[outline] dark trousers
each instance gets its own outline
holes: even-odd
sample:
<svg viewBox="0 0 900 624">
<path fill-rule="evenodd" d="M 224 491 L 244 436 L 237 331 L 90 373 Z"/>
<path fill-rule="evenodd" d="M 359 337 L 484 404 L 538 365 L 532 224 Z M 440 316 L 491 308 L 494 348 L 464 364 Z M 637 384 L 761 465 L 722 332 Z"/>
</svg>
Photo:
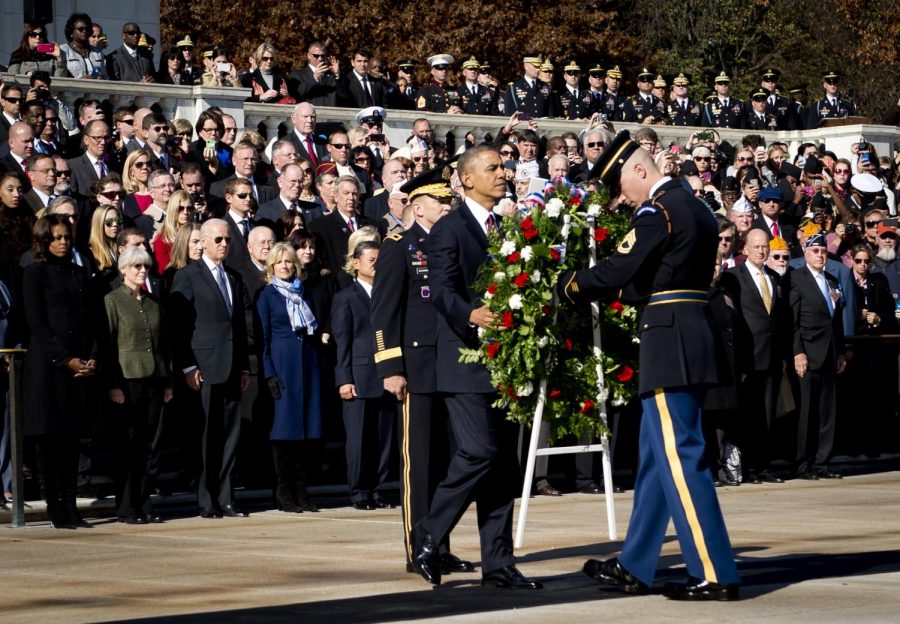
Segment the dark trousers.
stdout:
<svg viewBox="0 0 900 624">
<path fill-rule="evenodd" d="M 739 397 L 742 410 L 741 426 L 739 446 L 742 454 L 742 463 L 747 471 L 758 473 L 768 470 L 775 449 L 772 433 L 781 378 L 781 369 L 768 371 L 756 371 L 749 373 L 746 380 L 739 387 Z"/>
<path fill-rule="evenodd" d="M 125 396 L 125 404 L 115 406 L 116 415 L 115 420 L 118 429 L 115 433 L 116 442 L 118 498 L 117 514 L 121 518 L 130 518 L 151 512 L 150 496 L 159 472 L 159 455 L 162 436 L 162 420 L 163 398 L 166 382 L 165 378 L 149 378 L 143 379 L 127 380 L 122 389 Z"/>
<path fill-rule="evenodd" d="M 514 445 L 516 426 L 504 421 L 502 413 L 490 406 L 495 396 L 491 394 L 454 394 L 444 396 L 449 420 L 457 448 L 450 461 L 446 477 L 439 485 L 434 495 L 430 511 L 420 524 L 419 529 L 428 533 L 438 542 L 442 541 L 453 529 L 472 501 L 476 502 L 483 571 L 488 573 L 514 562 L 512 538 L 512 518 L 514 498 L 519 481 Z"/>
<path fill-rule="evenodd" d="M 271 442 L 276 480 L 277 484 L 275 494 L 279 507 L 283 509 L 299 503 L 308 501 L 309 497 L 307 486 L 311 469 L 315 464 L 319 454 L 320 440 L 272 440 Z"/>
<path fill-rule="evenodd" d="M 385 393 L 382 397 L 375 399 L 364 399 L 356 398 L 343 402 L 343 418 L 346 436 L 345 451 L 347 467 L 347 475 L 351 501 L 356 502 L 379 499 L 383 488 L 388 478 L 394 423 L 397 412 L 397 402 L 393 395 Z"/>
<path fill-rule="evenodd" d="M 833 449 L 836 417 L 835 389 L 836 377 L 835 364 L 832 362 L 817 370 L 810 369 L 805 376 L 799 379 L 800 393 L 800 404 L 797 437 L 796 463 L 798 472 L 814 471 L 824 466 L 830 457 Z"/>
<path fill-rule="evenodd" d="M 205 418 L 202 443 L 202 465 L 200 478 L 198 484 L 198 503 L 201 508 L 214 509 L 232 504 L 232 490 L 231 475 L 235 460 L 240 435 L 241 415 L 241 392 L 239 377 L 220 384 L 202 384 L 200 391 Z"/>
<path fill-rule="evenodd" d="M 76 506 L 76 487 L 79 456 L 79 441 L 77 437 L 66 435 L 43 435 L 34 437 L 35 454 L 40 476 L 42 495 L 47 504 L 47 511 L 52 520 L 56 519 L 57 514 L 65 514 L 67 510 L 74 510 Z"/>
<path fill-rule="evenodd" d="M 411 531 L 427 514 L 438 485 L 446 475 L 453 441 L 448 428 L 446 409 L 441 395 L 409 393 L 401 411 L 399 437 L 401 464 L 401 483 L 402 515 L 407 561 L 412 559 Z M 449 534 L 440 545 L 441 552 L 449 552 Z"/>
</svg>

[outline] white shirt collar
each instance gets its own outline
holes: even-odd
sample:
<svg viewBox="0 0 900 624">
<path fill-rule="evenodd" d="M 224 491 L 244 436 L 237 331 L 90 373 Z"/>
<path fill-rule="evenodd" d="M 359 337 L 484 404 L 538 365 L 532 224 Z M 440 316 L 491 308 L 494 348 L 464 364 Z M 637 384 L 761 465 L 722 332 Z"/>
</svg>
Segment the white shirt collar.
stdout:
<svg viewBox="0 0 900 624">
<path fill-rule="evenodd" d="M 50 196 L 44 193 L 36 187 L 32 187 L 35 193 L 39 198 L 44 206 L 48 205 L 50 200 Z"/>
<path fill-rule="evenodd" d="M 216 271 L 219 266 L 222 266 L 216 263 L 204 254 L 202 254 L 201 258 L 211 272 Z"/>
<path fill-rule="evenodd" d="M 474 200 L 467 197 L 465 200 L 465 204 L 473 215 L 483 231 L 487 234 L 487 227 L 486 223 L 488 216 L 494 213 L 490 210 L 486 209 Z"/>
<path fill-rule="evenodd" d="M 290 200 L 287 199 L 279 194 L 279 198 L 284 205 L 286 209 L 290 210 L 294 204 L 294 202 Z"/>
<path fill-rule="evenodd" d="M 294 132 L 298 138 L 300 138 L 301 141 L 305 143 L 306 139 L 308 135 L 301 133 L 298 129 L 294 128 Z"/>
<path fill-rule="evenodd" d="M 130 48 L 127 44 L 123 43 L 123 46 L 128 53 L 132 56 L 136 56 L 137 52 L 136 49 Z"/>
<path fill-rule="evenodd" d="M 240 224 L 244 220 L 249 218 L 249 216 L 244 216 L 237 212 L 229 208 L 228 216 L 237 224 Z"/>
<path fill-rule="evenodd" d="M 807 263 L 805 264 L 815 280 L 818 281 L 819 274 L 820 275 L 824 274 L 824 266 L 822 271 L 818 271 L 816 270 Z"/>
<path fill-rule="evenodd" d="M 85 154 L 88 159 L 94 168 L 96 168 L 96 166 L 97 162 L 101 162 L 101 161 L 88 151 L 85 151 Z"/>
<path fill-rule="evenodd" d="M 372 290 L 373 286 L 362 280 L 356 279 L 356 283 L 360 285 L 364 290 L 371 299 L 372 294 Z"/>
<path fill-rule="evenodd" d="M 663 185 L 671 180 L 671 177 L 665 176 L 658 181 L 652 186 L 650 190 L 648 199 L 653 197 L 656 193 L 659 188 Z"/>
</svg>

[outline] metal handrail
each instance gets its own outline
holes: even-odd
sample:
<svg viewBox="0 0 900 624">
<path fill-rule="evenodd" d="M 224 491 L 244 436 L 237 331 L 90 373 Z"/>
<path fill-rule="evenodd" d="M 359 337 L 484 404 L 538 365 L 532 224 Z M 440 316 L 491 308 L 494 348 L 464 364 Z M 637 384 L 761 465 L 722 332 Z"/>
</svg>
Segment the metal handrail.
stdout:
<svg viewBox="0 0 900 624">
<path fill-rule="evenodd" d="M 19 348 L 0 349 L 0 355 L 9 356 L 9 385 L 8 394 L 11 458 L 11 463 L 13 472 L 12 487 L 12 514 L 10 526 L 14 528 L 21 528 L 25 526 L 25 509 L 23 439 L 23 416 L 21 407 L 22 401 L 22 373 L 23 359 L 28 350 Z"/>
</svg>

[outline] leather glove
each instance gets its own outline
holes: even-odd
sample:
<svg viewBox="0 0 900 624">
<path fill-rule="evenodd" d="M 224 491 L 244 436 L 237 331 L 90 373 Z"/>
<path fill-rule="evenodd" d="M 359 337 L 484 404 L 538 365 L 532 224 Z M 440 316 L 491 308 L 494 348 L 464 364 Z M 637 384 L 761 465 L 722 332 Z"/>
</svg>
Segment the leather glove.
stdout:
<svg viewBox="0 0 900 624">
<path fill-rule="evenodd" d="M 281 390 L 284 385 L 278 377 L 273 377 L 266 380 L 271 395 L 274 400 L 279 400 L 282 394 Z"/>
</svg>

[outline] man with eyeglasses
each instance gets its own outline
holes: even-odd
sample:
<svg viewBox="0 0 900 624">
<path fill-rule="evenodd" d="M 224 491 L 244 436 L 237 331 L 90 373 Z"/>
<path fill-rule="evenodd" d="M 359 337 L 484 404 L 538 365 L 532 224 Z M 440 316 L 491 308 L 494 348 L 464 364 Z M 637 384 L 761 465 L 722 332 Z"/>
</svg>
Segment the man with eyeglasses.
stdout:
<svg viewBox="0 0 900 624">
<path fill-rule="evenodd" d="M 256 183 L 255 176 L 259 161 L 259 157 L 255 149 L 251 145 L 241 144 L 234 150 L 233 157 L 234 173 L 225 179 L 214 182 L 210 187 L 210 195 L 222 198 L 225 197 L 227 185 L 231 180 L 238 179 L 244 180 L 250 187 L 251 193 L 257 204 L 261 205 L 274 199 L 278 193 L 274 188 L 265 184 Z"/>
<path fill-rule="evenodd" d="M 283 168 L 282 173 L 278 178 L 277 183 L 279 194 L 276 198 L 260 206 L 256 214 L 256 222 L 265 225 L 276 232 L 278 240 L 284 240 L 286 234 L 281 223 L 281 217 L 285 212 L 289 212 L 301 214 L 307 227 L 312 219 L 308 219 L 307 212 L 313 212 L 310 208 L 302 209 L 298 202 L 301 192 L 301 185 L 305 177 L 302 169 L 297 164 L 288 164 Z"/>
<path fill-rule="evenodd" d="M 625 121 L 644 124 L 669 124 L 669 119 L 667 103 L 652 94 L 655 73 L 644 67 L 637 77 L 638 93 L 627 101 L 624 109 Z"/>
<path fill-rule="evenodd" d="M 499 115 L 498 98 L 497 91 L 479 83 L 481 63 L 473 56 L 462 63 L 462 73 L 464 80 L 456 89 L 462 112 L 467 114 L 494 115 Z"/>
<path fill-rule="evenodd" d="M 21 102 L 22 104 L 22 91 L 20 87 L 13 83 L 6 83 L 0 90 L 0 109 L 2 109 L 2 114 L 0 114 L 0 144 L 5 145 L 9 137 L 9 130 L 13 124 L 19 121 Z"/>
<path fill-rule="evenodd" d="M 668 104 L 669 117 L 672 125 L 681 127 L 688 126 L 697 126 L 701 125 L 701 104 L 695 99 L 688 95 L 690 80 L 684 73 L 680 73 L 673 79 L 672 96 L 673 96 Z"/>
<path fill-rule="evenodd" d="M 351 145 L 347 133 L 341 130 L 332 133 L 329 137 L 327 147 L 328 152 L 331 161 L 335 163 L 339 176 L 352 176 L 358 178 L 361 191 L 369 196 L 371 188 L 371 180 L 367 172 L 363 169 L 356 166 L 350 160 L 350 151 Z"/>
<path fill-rule="evenodd" d="M 620 66 L 616 65 L 606 72 L 605 80 L 606 90 L 604 95 L 597 110 L 602 114 L 606 115 L 608 121 L 624 121 L 626 118 L 626 110 L 627 98 L 623 95 L 619 93 L 619 90 L 623 76 Z"/>
<path fill-rule="evenodd" d="M 171 156 L 166 148 L 166 144 L 168 139 L 168 122 L 163 114 L 155 113 L 150 113 L 143 118 L 142 124 L 142 128 L 146 138 L 146 146 L 151 150 L 152 154 L 151 169 L 162 169 L 166 171 L 170 170 L 171 162 L 170 164 Z"/>
<path fill-rule="evenodd" d="M 504 93 L 503 100 L 504 104 L 503 109 L 505 115 L 510 115 L 517 111 L 523 115 L 522 119 L 526 120 L 524 116 L 532 118 L 548 117 L 551 103 L 551 88 L 549 84 L 539 81 L 538 76 L 543 60 L 541 55 L 528 55 L 523 56 L 523 66 L 524 76 L 510 85 Z"/>
<path fill-rule="evenodd" d="M 851 117 L 857 115 L 856 106 L 852 100 L 840 97 L 838 92 L 840 84 L 841 74 L 835 70 L 829 70 L 823 74 L 823 81 L 822 86 L 824 93 L 824 97 L 818 100 L 810 106 L 806 127 L 812 129 L 816 128 L 826 119 L 834 119 Z"/>
<path fill-rule="evenodd" d="M 762 189 L 759 193 L 757 200 L 761 213 L 754 220 L 752 225 L 753 229 L 760 229 L 769 233 L 771 237 L 782 237 L 790 246 L 794 244 L 795 227 L 788 219 L 784 218 L 782 209 L 783 195 L 780 189 L 768 187 Z"/>
<path fill-rule="evenodd" d="M 592 108 L 590 112 L 600 112 L 602 107 L 602 102 L 605 95 L 605 79 L 606 71 L 599 63 L 588 69 L 588 81 L 589 87 L 588 91 L 591 97 Z"/>
<path fill-rule="evenodd" d="M 63 148 L 63 155 L 70 159 L 78 156 L 84 153 L 87 148 L 84 138 L 85 128 L 88 123 L 96 120 L 106 122 L 99 101 L 90 99 L 85 99 L 78 105 L 77 112 L 77 131 L 70 131 Z"/>
<path fill-rule="evenodd" d="M 334 193 L 335 197 L 335 210 L 317 219 L 308 226 L 309 231 L 316 236 L 316 253 L 322 264 L 331 270 L 332 276 L 342 288 L 352 284 L 352 278 L 342 269 L 347 252 L 347 245 L 351 233 L 366 225 L 377 225 L 377 223 L 358 213 L 360 193 L 355 176 L 346 176 L 342 175 L 338 179 Z"/>
<path fill-rule="evenodd" d="M 110 80 L 140 82 L 149 83 L 154 81 L 154 70 L 151 59 L 138 52 L 138 43 L 142 33 L 140 28 L 135 22 L 126 22 L 122 28 L 122 46 L 108 55 L 106 59 L 107 72 Z"/>
<path fill-rule="evenodd" d="M 77 199 L 85 201 L 89 199 L 91 185 L 109 173 L 109 169 L 104 159 L 109 138 L 109 127 L 104 121 L 95 120 L 87 123 L 84 128 L 83 137 L 85 152 L 80 156 L 69 159 L 68 163 L 72 173 L 72 193 Z"/>
<path fill-rule="evenodd" d="M 24 201 L 36 212 L 48 206 L 51 201 L 56 197 L 55 188 L 57 179 L 55 162 L 52 156 L 45 154 L 33 154 L 27 161 L 29 174 L 32 182 L 32 189 L 24 194 Z"/>
<path fill-rule="evenodd" d="M 770 240 L 769 247 L 769 254 L 765 265 L 780 277 L 778 283 L 780 288 L 781 279 L 788 272 L 790 257 L 788 245 L 786 241 L 778 236 Z"/>
<path fill-rule="evenodd" d="M 113 135 L 113 140 L 109 147 L 109 164 L 111 169 L 121 175 L 126 160 L 132 145 L 137 145 L 135 138 L 135 107 L 131 105 L 117 108 L 113 115 L 114 126 Z"/>
<path fill-rule="evenodd" d="M 440 113 L 459 114 L 464 112 L 461 107 L 463 103 L 459 91 L 448 89 L 447 81 L 450 65 L 454 62 L 454 58 L 448 54 L 438 54 L 430 57 L 426 60 L 431 67 L 432 80 L 430 84 L 421 88 L 416 99 L 416 110 Z"/>
<path fill-rule="evenodd" d="M 574 59 L 563 67 L 565 86 L 559 94 L 559 108 L 564 118 L 572 120 L 583 120 L 589 118 L 594 108 L 592 96 L 589 90 L 582 89 L 579 84 L 581 76 L 581 68 Z"/>
<path fill-rule="evenodd" d="M 339 106 L 360 109 L 370 106 L 384 106 L 386 91 L 382 83 L 371 78 L 368 74 L 368 65 L 371 55 L 367 50 L 357 49 L 351 57 L 352 70 L 339 78 L 337 86 L 337 98 Z"/>
<path fill-rule="evenodd" d="M 753 90 L 750 95 L 750 106 L 746 113 L 744 124 L 745 129 L 754 130 L 770 131 L 778 129 L 776 115 L 769 111 L 769 97 L 775 95 L 760 87 Z"/>
<path fill-rule="evenodd" d="M 580 181 L 587 181 L 588 175 L 593 169 L 595 164 L 607 147 L 609 140 L 608 135 L 602 130 L 598 129 L 594 129 L 586 132 L 583 138 L 584 146 L 584 157 L 581 162 L 571 168 L 570 173 L 571 178 Z"/>
<path fill-rule="evenodd" d="M 714 87 L 715 95 L 704 105 L 703 120 L 703 125 L 709 128 L 734 128 L 739 129 L 744 127 L 744 103 L 739 99 L 730 96 L 730 78 L 723 70 L 714 80 Z"/>
<path fill-rule="evenodd" d="M 407 168 L 401 161 L 394 159 L 390 159 L 384 165 L 382 169 L 382 188 L 376 190 L 371 198 L 366 199 L 363 208 L 363 214 L 374 221 L 377 221 L 386 215 L 390 210 L 388 202 L 389 195 L 385 189 L 391 189 L 396 183 L 408 181 L 409 173 Z"/>
<path fill-rule="evenodd" d="M 321 41 L 314 41 L 309 44 L 307 51 L 307 65 L 291 73 L 288 83 L 290 92 L 298 102 L 308 102 L 315 106 L 335 106 L 337 102 L 337 80 L 340 70 L 338 59 L 328 56 L 326 49 Z"/>
<path fill-rule="evenodd" d="M 56 166 L 57 176 L 56 185 L 54 191 L 57 196 L 71 196 L 71 190 L 72 173 L 68 161 L 60 155 L 54 155 L 54 161 Z"/>
</svg>

